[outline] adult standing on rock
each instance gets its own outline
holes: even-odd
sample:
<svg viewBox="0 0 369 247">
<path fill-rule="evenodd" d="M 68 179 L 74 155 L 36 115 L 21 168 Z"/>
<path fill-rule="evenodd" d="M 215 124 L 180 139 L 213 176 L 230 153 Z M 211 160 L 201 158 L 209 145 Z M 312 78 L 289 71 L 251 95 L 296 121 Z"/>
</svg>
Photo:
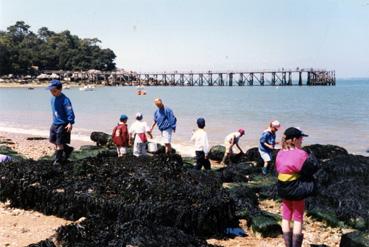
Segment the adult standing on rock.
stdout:
<svg viewBox="0 0 369 247">
<path fill-rule="evenodd" d="M 293 127 L 291 127 L 285 130 L 282 140 L 282 148 L 278 153 L 276 159 L 276 170 L 278 174 L 278 179 L 277 186 L 278 194 L 282 200 L 282 228 L 284 241 L 287 247 L 300 247 L 303 241 L 302 226 L 303 228 L 304 199 L 314 194 L 316 191 L 313 175 L 319 168 L 319 163 L 314 155 L 308 153 L 301 148 L 302 146 L 303 137 L 308 137 L 301 130 Z M 293 219 L 293 228 L 291 233 L 290 223 Z"/>
<path fill-rule="evenodd" d="M 175 132 L 176 128 L 176 124 L 177 120 L 173 112 L 170 108 L 165 106 L 160 98 L 156 98 L 154 102 L 156 106 L 158 109 L 155 111 L 154 116 L 154 122 L 150 130 L 151 134 L 153 130 L 156 125 L 157 125 L 161 133 L 162 139 L 165 146 L 165 150 L 166 154 L 170 154 L 172 150 L 171 144 L 172 140 L 172 134 Z"/>
<path fill-rule="evenodd" d="M 274 149 L 276 144 L 278 144 L 276 141 L 276 133 L 280 127 L 280 125 L 279 121 L 275 120 L 270 123 L 268 129 L 264 130 L 259 140 L 259 145 L 258 149 L 262 159 L 263 159 L 264 163 L 262 170 L 263 175 L 267 175 L 268 171 L 269 162 L 272 160 L 272 153 Z"/>
<path fill-rule="evenodd" d="M 239 141 L 241 137 L 245 134 L 245 130 L 243 129 L 239 129 L 238 131 L 228 134 L 225 139 L 225 146 L 226 148 L 224 156 L 221 163 L 222 165 L 226 165 L 225 164 L 226 159 L 230 157 L 233 153 L 233 147 L 236 146 L 242 154 L 244 153 L 240 146 L 239 145 Z"/>
<path fill-rule="evenodd" d="M 69 98 L 62 93 L 62 83 L 58 80 L 51 80 L 48 88 L 52 94 L 51 101 L 51 106 L 53 118 L 52 124 L 50 128 L 50 132 L 49 141 L 56 145 L 55 159 L 53 163 L 55 165 L 60 165 L 64 161 L 68 159 L 74 148 L 68 145 L 71 140 L 71 133 L 73 126 L 75 122 L 75 117 L 71 102 Z"/>
</svg>

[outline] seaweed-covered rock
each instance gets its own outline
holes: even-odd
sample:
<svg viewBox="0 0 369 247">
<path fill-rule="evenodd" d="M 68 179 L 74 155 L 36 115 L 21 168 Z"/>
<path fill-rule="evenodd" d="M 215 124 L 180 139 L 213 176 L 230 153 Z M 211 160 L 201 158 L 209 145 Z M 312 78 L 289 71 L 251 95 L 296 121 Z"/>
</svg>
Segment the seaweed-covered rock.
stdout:
<svg viewBox="0 0 369 247">
<path fill-rule="evenodd" d="M 140 220 L 134 220 L 127 222 L 123 222 L 120 220 L 110 220 L 102 219 L 96 215 L 78 224 L 73 224 L 61 227 L 57 231 L 57 240 L 59 244 L 65 247 L 80 247 L 119 246 L 125 246 L 154 247 L 158 246 L 169 247 L 179 246 L 188 247 L 194 247 L 209 246 L 206 241 L 192 235 L 187 234 L 175 227 L 171 227 L 153 224 L 149 222 L 145 222 Z"/>
<path fill-rule="evenodd" d="M 90 139 L 95 142 L 96 142 L 97 146 L 105 146 L 109 144 L 110 141 L 111 143 L 111 135 L 107 134 L 103 132 L 92 132 L 90 135 Z"/>
<path fill-rule="evenodd" d="M 310 152 L 314 153 L 315 156 L 319 159 L 329 159 L 334 158 L 341 155 L 348 155 L 348 154 L 347 150 L 341 147 L 333 145 L 327 145 L 315 144 L 313 145 L 306 146 L 302 149 L 304 149 Z"/>
<path fill-rule="evenodd" d="M 254 190 L 251 189 L 244 185 L 240 184 L 233 184 L 228 186 L 228 190 L 232 199 L 235 201 L 236 211 L 236 217 L 245 219 L 249 218 L 254 214 L 259 211 L 258 205 L 259 205 L 258 199 Z"/>
<path fill-rule="evenodd" d="M 369 232 L 367 231 L 365 232 L 355 231 L 353 232 L 347 233 L 342 235 L 340 243 L 340 247 L 369 247 Z"/>
<path fill-rule="evenodd" d="M 53 241 L 49 240 L 51 239 L 48 239 L 41 241 L 37 243 L 28 245 L 27 247 L 56 247 L 56 246 Z"/>
<path fill-rule="evenodd" d="M 218 170 L 217 172 L 220 173 L 221 180 L 224 182 L 247 182 L 249 179 L 249 175 L 256 172 L 260 170 L 260 168 L 255 167 L 253 163 L 247 162 L 243 162 L 245 163 L 233 163 L 228 165 L 224 168 Z"/>
<path fill-rule="evenodd" d="M 246 151 L 245 155 L 245 159 L 249 160 L 247 161 L 252 161 L 256 162 L 258 166 L 263 166 L 264 164 L 264 162 L 258 150 L 258 147 L 254 147 Z M 274 162 L 277 154 L 279 150 L 280 149 L 274 149 L 272 153 L 272 157 L 271 168 L 272 170 L 274 166 Z"/>
<path fill-rule="evenodd" d="M 27 161 L 20 163 L 5 164 L 0 166 L 0 200 L 4 201 L 9 199 L 13 207 L 38 210 L 46 214 L 58 215 L 72 220 L 93 215 L 99 215 L 109 219 L 120 217 L 128 222 L 137 219 L 149 221 L 153 224 L 163 225 L 176 227 L 189 234 L 208 235 L 223 233 L 225 228 L 235 223 L 234 203 L 227 192 L 222 189 L 222 183 L 213 172 L 205 173 L 184 169 L 181 157 L 177 155 L 168 156 L 164 155 L 159 155 L 152 158 L 127 156 L 120 158 L 111 158 L 100 155 L 95 158 L 88 158 L 74 162 L 62 168 L 50 166 L 50 162 L 42 161 Z"/>
<path fill-rule="evenodd" d="M 346 224 L 358 229 L 367 229 L 369 226 L 369 166 L 369 157 L 354 155 L 343 155 L 324 161 L 322 167 L 316 175 L 318 190 L 318 195 L 307 200 L 307 206 L 308 212 L 312 215 L 325 220 L 334 225 L 340 225 L 342 221 Z M 331 212 L 326 218 L 324 212 Z"/>
<path fill-rule="evenodd" d="M 223 159 L 225 152 L 225 147 L 221 145 L 217 145 L 215 146 L 214 146 L 209 150 L 208 157 L 211 160 L 217 161 L 221 161 Z"/>
</svg>

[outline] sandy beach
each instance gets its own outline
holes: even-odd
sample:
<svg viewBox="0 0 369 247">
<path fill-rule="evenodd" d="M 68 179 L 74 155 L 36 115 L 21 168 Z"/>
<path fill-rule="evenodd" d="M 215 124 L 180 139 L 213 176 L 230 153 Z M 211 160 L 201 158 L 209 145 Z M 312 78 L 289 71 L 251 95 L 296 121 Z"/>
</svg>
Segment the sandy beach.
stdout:
<svg viewBox="0 0 369 247">
<path fill-rule="evenodd" d="M 70 221 L 53 216 L 47 216 L 38 212 L 19 209 L 10 208 L 8 203 L 0 203 L 0 247 L 7 246 L 11 247 L 16 246 L 23 246 L 37 242 L 50 237 L 54 234 L 56 229 L 62 225 L 70 223 Z M 43 156 L 52 154 L 54 150 L 53 145 L 49 143 L 47 139 L 39 140 L 26 140 L 30 136 L 0 132 L 0 141 L 23 155 L 28 158 L 37 159 Z M 353 230 L 331 227 L 322 222 L 317 221 L 305 215 L 305 222 L 304 226 L 305 238 L 303 246 L 310 246 L 310 244 L 325 244 L 329 246 L 339 246 L 341 235 Z M 243 228 L 247 235 L 246 237 L 238 237 L 226 239 L 207 239 L 208 243 L 226 247 L 237 246 L 245 247 L 248 246 L 284 246 L 282 238 L 263 238 L 249 228 L 245 220 L 240 220 L 240 227 Z M 279 214 L 280 203 L 272 200 L 260 200 L 260 208 L 271 213 Z M 73 144 L 77 148 L 84 144 L 83 142 L 78 142 Z"/>
</svg>

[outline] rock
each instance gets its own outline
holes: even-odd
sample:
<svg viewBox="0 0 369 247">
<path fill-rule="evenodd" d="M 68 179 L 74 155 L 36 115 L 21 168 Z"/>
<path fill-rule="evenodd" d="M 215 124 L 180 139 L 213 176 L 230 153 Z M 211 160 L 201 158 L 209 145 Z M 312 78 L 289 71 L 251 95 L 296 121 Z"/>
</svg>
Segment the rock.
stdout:
<svg viewBox="0 0 369 247">
<path fill-rule="evenodd" d="M 259 168 L 254 167 L 253 163 L 249 163 L 246 162 L 242 163 L 233 163 L 228 165 L 224 168 L 218 170 L 217 172 L 220 173 L 221 180 L 224 182 L 248 182 L 249 178 L 249 175 L 257 171 L 259 171 Z"/>
<path fill-rule="evenodd" d="M 357 155 L 341 155 L 324 161 L 322 167 L 315 176 L 318 190 L 316 196 L 306 200 L 307 209 L 311 214 L 315 214 L 322 219 L 334 222 L 340 222 L 360 230 L 368 229 L 369 225 L 369 186 L 368 182 L 369 178 L 369 157 Z"/>
<path fill-rule="evenodd" d="M 90 136 L 90 139 L 95 142 L 96 142 L 97 146 L 104 146 L 108 145 L 111 140 L 111 135 L 107 134 L 103 132 L 92 132 Z"/>
<path fill-rule="evenodd" d="M 215 146 L 214 146 L 209 150 L 208 157 L 211 160 L 218 161 L 222 161 L 223 158 L 225 153 L 225 147 L 221 145 L 217 145 Z"/>
<path fill-rule="evenodd" d="M 341 147 L 333 145 L 325 145 L 315 144 L 313 145 L 306 146 L 302 149 L 304 149 L 307 151 L 311 152 L 319 159 L 331 159 L 341 155 L 348 155 L 348 154 L 347 150 Z"/>
<path fill-rule="evenodd" d="M 369 232 L 365 232 L 356 231 L 348 233 L 342 235 L 340 245 L 340 247 L 369 247 Z"/>
<path fill-rule="evenodd" d="M 34 141 L 35 140 L 46 140 L 49 138 L 41 137 L 27 137 L 26 140 Z"/>
<path fill-rule="evenodd" d="M 259 150 L 258 152 L 258 147 L 254 147 L 246 151 L 245 158 L 246 159 L 249 161 L 253 161 L 257 163 L 258 166 L 262 167 L 264 164 L 264 162 L 260 155 Z M 274 149 L 272 153 L 272 158 L 270 170 L 274 168 L 274 162 L 277 154 L 279 150 L 280 149 Z"/>
</svg>

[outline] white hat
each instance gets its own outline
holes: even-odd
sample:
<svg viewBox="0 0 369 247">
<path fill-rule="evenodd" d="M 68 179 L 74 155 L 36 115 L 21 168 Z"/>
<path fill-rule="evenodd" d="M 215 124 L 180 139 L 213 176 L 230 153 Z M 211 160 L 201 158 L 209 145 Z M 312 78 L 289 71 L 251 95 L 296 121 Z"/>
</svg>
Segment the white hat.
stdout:
<svg viewBox="0 0 369 247">
<path fill-rule="evenodd" d="M 138 112 L 137 114 L 136 112 L 136 118 L 142 118 L 143 117 L 142 113 Z"/>
<path fill-rule="evenodd" d="M 277 130 L 280 126 L 280 122 L 277 120 L 275 120 L 271 122 L 271 127 L 277 128 Z"/>
</svg>

